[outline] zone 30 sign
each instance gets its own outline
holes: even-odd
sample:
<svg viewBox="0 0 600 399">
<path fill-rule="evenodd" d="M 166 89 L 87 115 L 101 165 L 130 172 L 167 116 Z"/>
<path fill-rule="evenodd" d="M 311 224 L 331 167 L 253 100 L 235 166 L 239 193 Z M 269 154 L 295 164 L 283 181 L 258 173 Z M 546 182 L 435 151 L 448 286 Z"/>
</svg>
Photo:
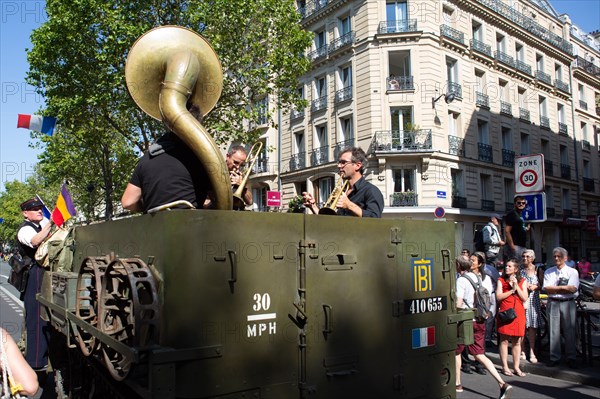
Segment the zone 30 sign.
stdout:
<svg viewBox="0 0 600 399">
<path fill-rule="evenodd" d="M 523 156 L 515 158 L 515 192 L 518 194 L 535 193 L 544 191 L 545 178 L 544 171 L 544 161 L 543 154 L 535 154 L 533 155 Z"/>
</svg>

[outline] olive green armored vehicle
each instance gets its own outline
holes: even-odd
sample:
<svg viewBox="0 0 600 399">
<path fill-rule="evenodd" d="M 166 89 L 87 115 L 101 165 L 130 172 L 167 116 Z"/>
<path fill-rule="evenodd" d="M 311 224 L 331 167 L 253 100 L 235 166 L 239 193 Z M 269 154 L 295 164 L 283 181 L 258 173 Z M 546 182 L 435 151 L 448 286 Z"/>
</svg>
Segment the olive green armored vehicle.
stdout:
<svg viewBox="0 0 600 399">
<path fill-rule="evenodd" d="M 131 95 L 144 111 L 161 119 L 203 159 L 213 165 L 217 210 L 161 210 L 139 216 L 74 228 L 61 242 L 48 242 L 48 268 L 39 298 L 54 329 L 51 362 L 59 377 L 59 387 L 68 397 L 215 398 L 455 398 L 455 349 L 458 342 L 472 339 L 472 312 L 457 313 L 455 299 L 454 224 L 420 221 L 274 213 L 232 212 L 231 191 L 219 151 L 201 126 L 186 110 L 186 94 L 165 93 L 173 82 L 186 87 L 202 110 L 211 109 L 220 93 L 218 60 L 205 40 L 189 30 L 177 27 L 162 27 L 143 35 L 131 50 L 126 69 L 128 74 L 156 74 L 156 87 L 147 84 Z M 157 58 L 137 63 L 134 59 L 140 52 Z M 159 96 L 142 90 L 161 92 Z"/>
</svg>

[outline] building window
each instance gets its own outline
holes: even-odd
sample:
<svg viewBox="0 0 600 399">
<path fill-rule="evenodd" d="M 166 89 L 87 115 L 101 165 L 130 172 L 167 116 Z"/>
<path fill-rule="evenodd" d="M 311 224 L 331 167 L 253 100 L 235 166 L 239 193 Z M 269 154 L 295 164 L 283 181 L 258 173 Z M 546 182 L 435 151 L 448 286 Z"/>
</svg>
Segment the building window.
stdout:
<svg viewBox="0 0 600 399">
<path fill-rule="evenodd" d="M 538 71 L 544 72 L 544 59 L 543 55 L 539 54 L 536 54 L 536 67 Z"/>
<path fill-rule="evenodd" d="M 563 187 L 562 192 L 562 204 L 563 212 L 565 213 L 565 217 L 567 212 L 564 211 L 569 211 L 572 209 L 571 206 L 571 201 L 570 190 Z"/>
<path fill-rule="evenodd" d="M 579 100 L 585 102 L 586 102 L 585 91 L 584 85 L 582 84 L 578 84 L 578 92 Z"/>
<path fill-rule="evenodd" d="M 408 15 L 407 0 L 401 0 L 397 1 L 386 1 L 386 13 L 387 21 L 403 21 L 409 19 Z"/>
<path fill-rule="evenodd" d="M 561 123 L 565 123 L 565 109 L 563 105 L 559 103 L 557 105 L 557 112 L 558 122 Z"/>
<path fill-rule="evenodd" d="M 351 66 L 344 66 L 346 67 L 341 67 L 339 70 L 339 80 L 340 88 L 347 88 L 352 86 L 352 70 Z"/>
<path fill-rule="evenodd" d="M 326 203 L 329 197 L 333 190 L 335 183 L 333 177 L 326 177 L 318 180 L 316 187 L 318 192 L 316 194 L 316 198 L 318 198 L 318 202 L 322 205 Z"/>
<path fill-rule="evenodd" d="M 569 165 L 568 152 L 567 147 L 563 145 L 560 145 L 560 150 L 559 148 L 560 156 L 560 161 L 562 165 Z"/>
<path fill-rule="evenodd" d="M 412 107 L 393 107 L 390 109 L 391 123 L 391 130 L 395 132 L 401 132 L 406 130 L 410 130 L 413 126 L 412 111 Z"/>
<path fill-rule="evenodd" d="M 513 145 L 512 132 L 511 128 L 504 126 L 503 125 L 501 129 L 502 139 L 502 148 L 505 150 L 511 150 L 513 149 Z"/>
<path fill-rule="evenodd" d="M 324 29 L 319 31 L 315 32 L 314 42 L 316 51 L 317 49 L 324 48 L 327 44 L 326 37 L 326 33 Z"/>
<path fill-rule="evenodd" d="M 294 134 L 294 141 L 295 145 L 294 146 L 295 154 L 298 154 L 303 153 L 306 151 L 305 146 L 305 139 L 304 134 L 303 132 L 299 132 Z"/>
<path fill-rule="evenodd" d="M 256 211 L 264 212 L 268 210 L 266 198 L 267 197 L 266 193 L 267 191 L 266 187 L 257 187 L 252 189 L 253 200 L 253 204 L 252 208 Z"/>
<path fill-rule="evenodd" d="M 529 155 L 530 153 L 530 138 L 529 134 L 525 133 L 521 133 L 520 137 L 521 151 L 521 155 Z"/>
<path fill-rule="evenodd" d="M 320 77 L 315 79 L 315 93 L 316 99 L 319 99 L 327 95 L 326 77 Z"/>
<path fill-rule="evenodd" d="M 504 201 L 507 205 L 505 210 L 509 210 L 513 208 L 514 190 L 514 180 L 509 178 L 504 178 Z"/>
<path fill-rule="evenodd" d="M 415 182 L 416 168 L 411 168 L 409 169 L 393 169 L 394 188 L 394 192 L 416 192 Z"/>
<path fill-rule="evenodd" d="M 505 36 L 499 33 L 497 33 L 496 36 L 496 50 L 503 53 L 506 53 L 506 43 Z"/>
<path fill-rule="evenodd" d="M 484 144 L 489 145 L 489 134 L 488 123 L 485 121 L 479 120 L 477 121 L 478 131 L 478 142 Z"/>
<path fill-rule="evenodd" d="M 448 134 L 452 136 L 460 137 L 460 131 L 459 122 L 460 114 L 455 112 L 449 111 L 448 114 Z"/>
<path fill-rule="evenodd" d="M 345 16 L 345 17 L 339 19 L 338 22 L 339 37 L 341 37 L 345 35 L 346 34 L 351 32 L 351 21 L 349 16 Z"/>
<path fill-rule="evenodd" d="M 258 118 L 257 120 L 259 125 L 263 125 L 267 124 L 268 120 L 268 97 L 266 97 L 258 101 L 257 106 L 258 114 Z"/>
<path fill-rule="evenodd" d="M 555 64 L 555 79 L 562 81 L 562 66 L 559 64 Z"/>
<path fill-rule="evenodd" d="M 476 21 L 472 21 L 472 33 L 473 39 L 479 41 L 479 42 L 483 42 L 483 29 L 482 24 Z"/>
<path fill-rule="evenodd" d="M 338 139 L 339 142 L 343 142 L 354 139 L 353 138 L 353 121 L 351 116 L 349 117 L 340 118 L 340 133 Z"/>
<path fill-rule="evenodd" d="M 524 46 L 519 43 L 515 43 L 515 52 L 517 61 L 525 62 L 525 53 Z"/>
<path fill-rule="evenodd" d="M 463 170 L 451 168 L 452 192 L 452 198 L 466 197 L 463 195 L 464 191 L 464 187 Z"/>
<path fill-rule="evenodd" d="M 491 185 L 491 176 L 486 174 L 481 174 L 480 177 L 480 198 L 485 201 L 493 199 L 493 193 Z"/>
<path fill-rule="evenodd" d="M 585 122 L 581 122 L 581 139 L 585 141 L 589 142 L 588 136 L 588 132 L 587 125 Z"/>
<path fill-rule="evenodd" d="M 389 65 L 388 65 L 390 77 L 389 81 L 390 85 L 389 89 L 394 90 L 401 90 L 413 89 L 414 87 L 411 71 L 411 56 L 410 51 L 395 51 L 389 52 L 388 61 Z"/>
</svg>

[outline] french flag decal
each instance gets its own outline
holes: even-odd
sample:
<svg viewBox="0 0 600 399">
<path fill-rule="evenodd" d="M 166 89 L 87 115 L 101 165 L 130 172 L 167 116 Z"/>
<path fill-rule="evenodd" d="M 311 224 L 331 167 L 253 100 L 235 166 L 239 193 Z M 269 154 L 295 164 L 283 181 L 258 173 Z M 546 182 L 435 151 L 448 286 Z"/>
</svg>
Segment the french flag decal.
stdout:
<svg viewBox="0 0 600 399">
<path fill-rule="evenodd" d="M 415 349 L 427 347 L 435 345 L 435 326 L 429 326 L 429 327 L 413 329 L 412 332 L 412 349 Z"/>
</svg>

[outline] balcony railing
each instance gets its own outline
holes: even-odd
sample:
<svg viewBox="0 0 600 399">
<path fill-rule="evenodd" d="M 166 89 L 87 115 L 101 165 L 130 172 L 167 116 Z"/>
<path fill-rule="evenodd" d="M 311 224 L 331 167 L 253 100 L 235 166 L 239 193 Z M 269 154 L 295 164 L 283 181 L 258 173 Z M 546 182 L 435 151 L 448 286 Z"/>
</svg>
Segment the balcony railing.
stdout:
<svg viewBox="0 0 600 399">
<path fill-rule="evenodd" d="M 589 141 L 585 140 L 581 140 L 582 148 L 584 150 L 590 151 L 591 149 L 591 145 Z"/>
<path fill-rule="evenodd" d="M 555 79 L 555 83 L 554 81 L 555 86 L 557 89 L 567 93 L 570 93 L 570 89 L 569 84 L 566 83 L 558 79 Z"/>
<path fill-rule="evenodd" d="M 353 43 L 355 39 L 355 33 L 354 31 L 350 31 L 339 37 L 333 40 L 329 46 L 329 51 L 330 53 L 339 49 L 345 46 L 349 45 Z"/>
<path fill-rule="evenodd" d="M 491 47 L 492 46 L 488 45 L 481 41 L 474 39 L 473 38 L 470 42 L 471 47 L 473 50 L 486 55 L 490 57 L 492 56 Z"/>
<path fill-rule="evenodd" d="M 560 163 L 561 173 L 561 178 L 568 179 L 572 178 L 571 177 L 571 170 L 570 165 Z"/>
<path fill-rule="evenodd" d="M 519 119 L 526 122 L 530 122 L 530 111 L 528 110 L 523 108 L 519 108 Z"/>
<path fill-rule="evenodd" d="M 301 118 L 305 117 L 304 116 L 304 109 L 300 110 L 298 110 L 292 109 L 291 114 L 291 119 L 293 120 Z"/>
<path fill-rule="evenodd" d="M 581 69 L 588 73 L 597 77 L 598 78 L 600 78 L 600 67 L 599 67 L 579 56 L 576 56 L 575 59 L 574 67 L 577 68 Z"/>
<path fill-rule="evenodd" d="M 253 173 L 263 173 L 268 171 L 268 159 L 269 158 L 265 157 L 263 158 L 257 159 L 252 168 Z"/>
<path fill-rule="evenodd" d="M 552 84 L 550 75 L 540 70 L 536 70 L 535 78 L 549 85 L 551 85 Z"/>
<path fill-rule="evenodd" d="M 476 0 L 476 1 L 495 12 L 500 16 L 506 18 L 529 32 L 533 35 L 541 39 L 563 51 L 571 55 L 573 54 L 573 48 L 572 44 L 565 40 L 560 36 L 550 31 L 531 18 L 520 12 L 516 9 L 500 0 Z"/>
<path fill-rule="evenodd" d="M 413 76 L 392 76 L 386 78 L 387 91 L 391 91 L 414 90 L 414 85 Z"/>
<path fill-rule="evenodd" d="M 458 83 L 448 81 L 447 84 L 447 93 L 454 93 L 457 98 L 462 98 L 462 88 L 460 84 Z"/>
<path fill-rule="evenodd" d="M 445 24 L 440 26 L 440 35 L 451 39 L 462 44 L 464 44 L 464 33 L 457 30 Z"/>
<path fill-rule="evenodd" d="M 302 169 L 306 167 L 306 152 L 300 152 L 291 156 L 289 163 L 289 167 L 290 171 L 292 171 Z"/>
<path fill-rule="evenodd" d="M 327 108 L 327 96 L 325 95 L 311 102 L 311 111 L 314 112 L 322 110 Z"/>
<path fill-rule="evenodd" d="M 489 96 L 480 92 L 476 92 L 476 105 L 482 107 L 489 109 Z"/>
<path fill-rule="evenodd" d="M 303 16 L 301 17 L 306 18 L 317 12 L 319 10 L 323 8 L 328 4 L 328 0 L 313 0 L 306 2 L 306 3 L 304 7 L 298 9 L 298 12 Z"/>
<path fill-rule="evenodd" d="M 311 166 L 317 166 L 329 162 L 328 152 L 329 146 L 326 145 L 318 148 L 314 149 L 311 154 Z"/>
<path fill-rule="evenodd" d="M 483 161 L 487 163 L 493 163 L 493 157 L 492 146 L 487 144 L 482 143 L 478 143 L 478 160 Z"/>
<path fill-rule="evenodd" d="M 512 116 L 512 106 L 509 102 L 501 101 L 500 102 L 500 113 L 505 115 Z"/>
<path fill-rule="evenodd" d="M 449 153 L 454 155 L 463 156 L 465 155 L 465 152 L 464 147 L 465 149 L 464 139 L 456 136 L 448 135 L 449 149 Z"/>
<path fill-rule="evenodd" d="M 308 53 L 307 56 L 309 60 L 314 61 L 318 59 L 326 57 L 328 53 L 328 46 L 326 45 L 322 45 L 322 46 Z"/>
<path fill-rule="evenodd" d="M 336 143 L 334 150 L 334 159 L 337 160 L 342 150 L 349 148 L 354 146 L 354 138 L 349 138 L 349 139 Z"/>
<path fill-rule="evenodd" d="M 595 186 L 594 179 L 592 178 L 587 177 L 583 177 L 583 187 L 584 191 L 589 192 L 594 192 L 595 190 Z"/>
<path fill-rule="evenodd" d="M 452 202 L 451 206 L 454 208 L 463 208 L 461 209 L 467 208 L 467 199 L 466 197 L 458 196 L 454 196 L 453 194 L 452 198 Z"/>
<path fill-rule="evenodd" d="M 579 107 L 584 110 L 587 110 L 588 109 L 587 102 L 583 101 L 584 100 L 579 100 Z"/>
<path fill-rule="evenodd" d="M 515 152 L 511 150 L 506 149 L 502 149 L 502 165 L 508 167 L 514 167 Z"/>
<path fill-rule="evenodd" d="M 481 209 L 485 211 L 494 211 L 495 209 L 495 202 L 492 200 L 488 200 L 482 199 L 481 202 Z"/>
<path fill-rule="evenodd" d="M 411 191 L 407 192 L 395 192 L 390 195 L 390 207 L 395 207 L 418 206 L 418 194 L 414 192 Z"/>
<path fill-rule="evenodd" d="M 352 99 L 352 86 L 348 86 L 335 92 L 335 102 L 337 103 L 345 101 Z"/>
<path fill-rule="evenodd" d="M 515 67 L 515 62 L 513 57 L 501 51 L 495 51 L 495 58 L 500 62 L 506 65 L 513 67 Z"/>
<path fill-rule="evenodd" d="M 532 74 L 532 67 L 529 65 L 523 62 L 524 61 L 517 60 L 516 63 L 516 69 L 531 76 Z"/>
<path fill-rule="evenodd" d="M 558 122 L 558 126 L 559 134 L 564 136 L 568 136 L 568 126 L 564 123 Z"/>
<path fill-rule="evenodd" d="M 400 33 L 411 32 L 417 32 L 417 19 L 412 19 L 406 20 L 386 21 L 382 21 L 379 23 L 378 32 L 380 34 Z"/>
<path fill-rule="evenodd" d="M 547 129 L 550 129 L 550 122 L 548 117 L 544 116 L 540 116 L 540 127 Z"/>
<path fill-rule="evenodd" d="M 545 159 L 544 158 L 544 162 L 545 174 L 549 176 L 553 176 L 553 163 L 551 160 Z"/>
<path fill-rule="evenodd" d="M 431 129 L 422 129 L 414 131 L 375 131 L 374 146 L 375 151 L 380 152 L 412 152 L 422 150 L 432 150 L 432 133 Z"/>
</svg>

